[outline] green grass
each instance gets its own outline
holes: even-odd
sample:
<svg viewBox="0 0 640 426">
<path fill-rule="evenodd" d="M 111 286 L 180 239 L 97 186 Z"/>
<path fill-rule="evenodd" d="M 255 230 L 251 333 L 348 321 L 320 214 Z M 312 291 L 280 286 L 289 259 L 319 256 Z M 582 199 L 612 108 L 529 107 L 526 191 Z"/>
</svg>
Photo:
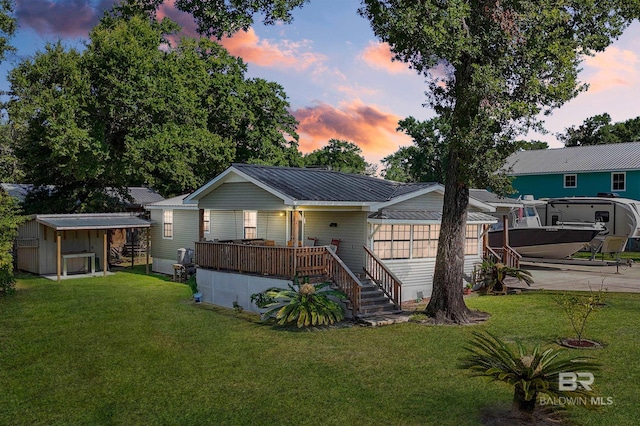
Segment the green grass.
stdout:
<svg viewBox="0 0 640 426">
<path fill-rule="evenodd" d="M 506 385 L 472 377 L 455 367 L 472 330 L 490 330 L 505 339 L 519 338 L 528 344 L 551 344 L 555 339 L 571 335 L 569 326 L 549 293 L 529 292 L 514 296 L 468 298 L 469 306 L 492 313 L 489 322 L 476 326 L 429 326 L 411 323 L 376 328 L 352 327 L 307 332 L 278 329 L 262 324 L 251 314 L 191 303 L 189 287 L 153 276 L 124 272 L 109 277 L 71 280 L 59 283 L 32 277 L 20 278 L 16 295 L 0 300 L 0 425 L 106 424 L 213 425 L 478 425 L 482 411 L 510 403 L 512 392 Z M 586 337 L 605 342 L 606 348 L 589 352 L 605 366 L 596 379 L 598 395 L 613 397 L 614 404 L 594 412 L 571 408 L 567 414 L 579 424 L 635 424 L 640 415 L 636 385 L 640 380 L 640 294 L 608 294 L 608 305 L 598 311 L 586 328 Z M 582 351 L 572 350 L 568 354 L 586 354 Z"/>
</svg>

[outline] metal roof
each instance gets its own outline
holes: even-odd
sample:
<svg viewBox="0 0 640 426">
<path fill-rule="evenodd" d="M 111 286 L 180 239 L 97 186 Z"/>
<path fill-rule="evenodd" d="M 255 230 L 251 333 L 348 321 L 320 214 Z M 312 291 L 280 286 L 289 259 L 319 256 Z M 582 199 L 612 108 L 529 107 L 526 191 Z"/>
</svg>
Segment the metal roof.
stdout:
<svg viewBox="0 0 640 426">
<path fill-rule="evenodd" d="M 512 167 L 512 171 L 507 173 L 511 175 L 521 175 L 601 171 L 623 171 L 640 169 L 640 142 L 584 146 L 555 149 L 519 151 L 507 158 L 506 167 Z"/>
<path fill-rule="evenodd" d="M 133 203 L 137 205 L 144 206 L 147 204 L 152 203 L 158 202 L 165 199 L 159 194 L 150 188 L 142 187 L 129 187 L 128 190 L 129 194 L 133 199 Z"/>
<path fill-rule="evenodd" d="M 151 226 L 150 222 L 128 213 L 97 213 L 95 214 L 66 214 L 34 215 L 33 217 L 37 222 L 54 229 L 58 231 L 67 230 L 86 230 L 109 229 L 138 228 L 147 228 Z"/>
<path fill-rule="evenodd" d="M 184 194 L 179 196 L 148 204 L 145 207 L 148 209 L 157 209 L 176 208 L 188 210 L 198 210 L 198 206 L 194 204 L 183 204 L 184 199 L 190 194 Z"/>
<path fill-rule="evenodd" d="M 440 222 L 442 219 L 442 211 L 420 211 L 398 210 L 384 210 L 379 212 L 369 215 L 369 219 L 377 219 L 387 221 L 395 221 L 408 222 L 423 221 Z M 474 222 L 481 223 L 494 223 L 498 221 L 495 217 L 479 212 L 468 212 L 467 217 L 467 222 L 470 223 Z"/>
<path fill-rule="evenodd" d="M 363 175 L 352 174 L 316 168 L 304 168 L 282 167 L 242 164 L 233 164 L 233 168 L 266 185 L 294 200 L 344 202 L 384 202 L 417 191 L 439 185 L 436 183 L 401 183 Z"/>
<path fill-rule="evenodd" d="M 165 200 L 162 196 L 150 188 L 142 187 L 128 187 L 128 192 L 132 199 L 132 202 L 126 201 L 123 203 L 129 206 L 143 206 L 147 204 Z M 0 185 L 6 193 L 18 201 L 22 203 L 29 192 L 33 191 L 34 185 L 32 184 L 1 183 Z M 121 199 L 121 195 L 111 188 L 106 188 L 106 193 L 111 196 L 114 196 Z M 48 185 L 47 188 L 51 191 L 55 190 L 55 185 Z"/>
<path fill-rule="evenodd" d="M 522 206 L 522 201 L 512 198 L 505 197 L 501 197 L 491 192 L 484 189 L 470 189 L 470 197 L 488 204 L 495 206 Z"/>
</svg>

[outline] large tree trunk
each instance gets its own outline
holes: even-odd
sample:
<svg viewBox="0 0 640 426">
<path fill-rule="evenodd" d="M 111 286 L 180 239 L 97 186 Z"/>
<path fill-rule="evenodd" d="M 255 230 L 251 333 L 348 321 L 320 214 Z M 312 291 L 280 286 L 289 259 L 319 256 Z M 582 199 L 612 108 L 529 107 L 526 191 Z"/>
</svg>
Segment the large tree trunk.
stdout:
<svg viewBox="0 0 640 426">
<path fill-rule="evenodd" d="M 433 282 L 433 289 L 430 301 L 426 308 L 426 314 L 434 318 L 439 322 L 467 323 L 472 319 L 473 315 L 464 302 L 463 296 L 464 260 L 464 243 L 467 212 L 469 201 L 469 187 L 458 180 L 458 171 L 461 166 L 459 156 L 456 148 L 452 147 L 449 154 L 449 161 L 445 185 L 444 204 Z"/>
</svg>

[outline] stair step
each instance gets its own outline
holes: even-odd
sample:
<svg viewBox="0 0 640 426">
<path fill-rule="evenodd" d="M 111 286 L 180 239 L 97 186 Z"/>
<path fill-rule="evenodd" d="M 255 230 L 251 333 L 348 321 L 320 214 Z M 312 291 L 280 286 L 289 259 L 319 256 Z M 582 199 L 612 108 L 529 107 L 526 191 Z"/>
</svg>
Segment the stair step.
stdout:
<svg viewBox="0 0 640 426">
<path fill-rule="evenodd" d="M 378 296 L 380 297 L 372 298 L 367 298 L 365 299 L 361 298 L 361 306 L 381 305 L 385 305 L 390 304 L 393 306 L 393 303 L 389 301 L 388 297 L 382 296 Z"/>
<path fill-rule="evenodd" d="M 383 313 L 399 312 L 393 304 L 390 303 L 386 305 L 379 305 L 361 306 L 360 310 L 362 315 L 368 315 L 385 312 Z"/>
</svg>

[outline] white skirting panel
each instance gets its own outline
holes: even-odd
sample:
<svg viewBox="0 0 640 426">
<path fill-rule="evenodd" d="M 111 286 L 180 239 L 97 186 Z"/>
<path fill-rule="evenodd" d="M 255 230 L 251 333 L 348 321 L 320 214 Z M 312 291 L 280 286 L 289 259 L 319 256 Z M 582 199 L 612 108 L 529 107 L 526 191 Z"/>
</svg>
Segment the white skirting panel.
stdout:
<svg viewBox="0 0 640 426">
<path fill-rule="evenodd" d="M 233 308 L 235 302 L 245 310 L 253 312 L 260 313 L 259 308 L 252 303 L 250 299 L 252 294 L 262 292 L 272 287 L 276 287 L 286 289 L 292 282 L 288 280 L 216 271 L 206 269 L 198 268 L 196 274 L 196 278 L 198 286 L 198 290 L 202 295 L 202 301 L 224 307 Z"/>
</svg>

